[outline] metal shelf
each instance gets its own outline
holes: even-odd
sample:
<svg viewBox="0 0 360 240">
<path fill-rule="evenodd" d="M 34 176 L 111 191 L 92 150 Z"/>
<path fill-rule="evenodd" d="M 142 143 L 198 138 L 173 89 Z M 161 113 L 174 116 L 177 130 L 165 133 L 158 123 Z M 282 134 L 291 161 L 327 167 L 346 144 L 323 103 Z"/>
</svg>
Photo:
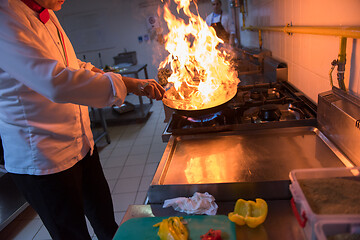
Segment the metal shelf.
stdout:
<svg viewBox="0 0 360 240">
<path fill-rule="evenodd" d="M 0 231 L 3 229 L 21 213 L 29 205 L 28 203 L 19 191 L 8 173 L 0 172 Z"/>
</svg>

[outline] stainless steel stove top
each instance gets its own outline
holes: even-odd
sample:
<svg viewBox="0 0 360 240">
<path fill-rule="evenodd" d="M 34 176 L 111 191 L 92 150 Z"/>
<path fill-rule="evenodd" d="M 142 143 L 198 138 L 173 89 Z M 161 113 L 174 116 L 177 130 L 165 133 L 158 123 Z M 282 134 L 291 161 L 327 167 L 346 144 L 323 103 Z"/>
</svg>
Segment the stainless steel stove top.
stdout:
<svg viewBox="0 0 360 240">
<path fill-rule="evenodd" d="M 311 126 L 316 124 L 316 105 L 311 101 L 301 92 L 287 82 L 278 82 L 274 83 L 258 83 L 242 86 L 238 86 L 238 91 L 235 97 L 222 109 L 215 113 L 196 117 L 188 117 L 174 113 L 163 133 L 162 138 L 164 142 L 168 141 L 171 135 L 179 136 L 180 135 L 187 135 L 210 132 L 221 132 L 234 130 L 249 129 L 297 126 Z"/>
</svg>

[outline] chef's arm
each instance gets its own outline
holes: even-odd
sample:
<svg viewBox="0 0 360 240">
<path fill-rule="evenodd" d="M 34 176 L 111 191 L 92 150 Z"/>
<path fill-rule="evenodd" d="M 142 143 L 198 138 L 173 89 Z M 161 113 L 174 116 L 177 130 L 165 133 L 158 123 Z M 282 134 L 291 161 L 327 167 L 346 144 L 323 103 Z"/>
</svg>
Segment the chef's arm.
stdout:
<svg viewBox="0 0 360 240">
<path fill-rule="evenodd" d="M 157 83 L 154 79 L 142 79 L 144 80 L 122 76 L 122 80 L 123 80 L 127 88 L 127 91 L 141 96 L 147 96 L 153 99 L 160 100 L 161 100 L 165 91 L 162 86 Z M 104 74 L 105 72 L 102 70 L 93 66 L 91 69 L 91 71 Z M 86 63 L 79 60 L 78 59 L 80 67 L 81 66 L 85 66 Z"/>
<path fill-rule="evenodd" d="M 110 73 L 101 74 L 84 68 L 79 68 L 66 67 L 63 62 L 48 57 L 53 51 L 40 43 L 43 42 L 38 37 L 36 33 L 26 27 L 20 22 L 13 23 L 11 28 L 2 26 L 5 22 L 0 21 L 0 29 L 6 29 L 0 32 L 0 53 L 1 51 L 0 64 L 1 68 L 16 81 L 18 81 L 34 91 L 44 96 L 52 101 L 62 103 L 72 103 L 101 108 L 101 107 L 110 106 L 114 104 L 119 105 L 124 101 L 127 94 L 127 89 L 120 74 Z"/>
</svg>

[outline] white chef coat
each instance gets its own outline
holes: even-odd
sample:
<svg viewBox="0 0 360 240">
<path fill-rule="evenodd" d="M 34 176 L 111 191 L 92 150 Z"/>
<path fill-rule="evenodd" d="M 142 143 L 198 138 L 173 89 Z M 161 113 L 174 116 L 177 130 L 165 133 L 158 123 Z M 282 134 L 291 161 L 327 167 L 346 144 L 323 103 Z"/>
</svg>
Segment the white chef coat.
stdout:
<svg viewBox="0 0 360 240">
<path fill-rule="evenodd" d="M 127 90 L 120 74 L 109 73 L 103 74 L 92 72 L 93 65 L 79 61 L 70 42 L 53 11 L 49 10 L 50 19 L 45 25 L 38 19 L 38 14 L 19 0 L 0 0 L 0 133 L 3 143 L 5 159 L 5 167 L 8 172 L 21 174 L 42 175 L 55 173 L 68 169 L 84 157 L 89 150 L 93 150 L 94 143 L 89 120 L 88 106 L 101 108 L 107 106 L 122 104 L 127 94 Z M 63 33 L 69 66 L 67 67 L 57 30 L 52 19 Z"/>
<path fill-rule="evenodd" d="M 215 14 L 215 16 L 213 12 L 207 16 L 205 21 L 209 27 L 213 23 L 219 23 L 221 18 L 221 23 L 226 31 L 230 34 L 235 34 L 235 26 L 229 15 L 224 13 L 220 14 Z"/>
</svg>

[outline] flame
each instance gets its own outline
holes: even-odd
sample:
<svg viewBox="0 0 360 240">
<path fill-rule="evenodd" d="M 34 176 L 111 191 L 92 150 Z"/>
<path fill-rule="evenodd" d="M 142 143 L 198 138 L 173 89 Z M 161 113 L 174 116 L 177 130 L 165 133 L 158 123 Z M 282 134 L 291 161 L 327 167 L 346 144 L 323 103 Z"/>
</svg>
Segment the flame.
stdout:
<svg viewBox="0 0 360 240">
<path fill-rule="evenodd" d="M 169 53 L 165 60 L 161 62 L 159 68 L 171 67 L 172 73 L 168 80 L 172 87 L 167 91 L 163 100 L 166 105 L 178 109 L 186 109 L 188 110 L 208 108 L 219 105 L 231 99 L 236 93 L 239 80 L 237 77 L 237 73 L 231 66 L 229 60 L 229 55 L 224 51 L 219 50 L 218 45 L 223 42 L 216 34 L 215 30 L 207 25 L 205 21 L 199 16 L 197 4 L 195 3 L 197 14 L 193 14 L 189 9 L 191 0 L 173 0 L 177 5 L 177 12 L 182 11 L 188 18 L 187 24 L 184 19 L 176 18 L 171 12 L 169 8 L 171 2 L 166 2 L 164 6 L 164 18 L 168 26 L 169 32 L 165 37 L 165 48 Z"/>
</svg>

